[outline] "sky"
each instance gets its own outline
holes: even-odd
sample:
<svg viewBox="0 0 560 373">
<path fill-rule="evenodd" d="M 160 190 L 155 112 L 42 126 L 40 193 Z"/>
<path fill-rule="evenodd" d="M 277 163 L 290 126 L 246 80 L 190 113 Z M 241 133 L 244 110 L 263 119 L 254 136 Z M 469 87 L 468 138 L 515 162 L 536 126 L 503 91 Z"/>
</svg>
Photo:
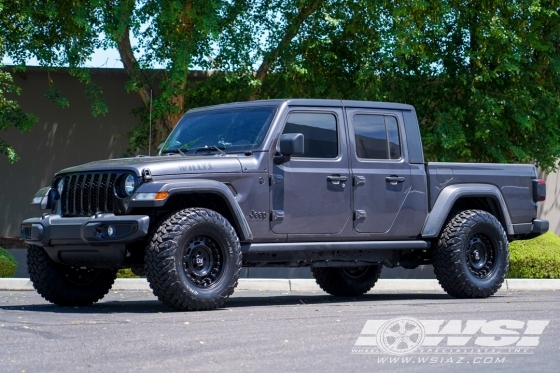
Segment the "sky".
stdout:
<svg viewBox="0 0 560 373">
<path fill-rule="evenodd" d="M 104 68 L 123 68 L 123 64 L 120 60 L 119 52 L 113 48 L 107 50 L 97 49 L 92 56 L 89 63 L 88 62 L 87 67 Z M 38 61 L 34 58 L 27 61 L 27 66 L 38 66 Z M 4 65 L 13 65 L 12 60 L 6 57 L 1 60 Z"/>
</svg>

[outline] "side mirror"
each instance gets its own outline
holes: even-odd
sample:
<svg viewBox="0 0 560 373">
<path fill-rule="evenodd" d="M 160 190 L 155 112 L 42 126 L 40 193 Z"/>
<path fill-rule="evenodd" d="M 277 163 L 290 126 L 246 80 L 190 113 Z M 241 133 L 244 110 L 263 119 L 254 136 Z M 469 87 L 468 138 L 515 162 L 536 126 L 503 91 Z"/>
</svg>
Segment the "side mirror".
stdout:
<svg viewBox="0 0 560 373">
<path fill-rule="evenodd" d="M 163 142 L 159 144 L 157 148 L 158 153 L 163 147 L 165 143 L 166 142 Z"/>
<path fill-rule="evenodd" d="M 304 138 L 303 134 L 299 133 L 292 133 L 290 134 L 284 134 L 280 136 L 279 143 L 279 151 L 281 155 L 274 158 L 275 163 L 279 164 L 287 162 L 290 160 L 291 156 L 300 155 L 304 155 Z"/>
</svg>

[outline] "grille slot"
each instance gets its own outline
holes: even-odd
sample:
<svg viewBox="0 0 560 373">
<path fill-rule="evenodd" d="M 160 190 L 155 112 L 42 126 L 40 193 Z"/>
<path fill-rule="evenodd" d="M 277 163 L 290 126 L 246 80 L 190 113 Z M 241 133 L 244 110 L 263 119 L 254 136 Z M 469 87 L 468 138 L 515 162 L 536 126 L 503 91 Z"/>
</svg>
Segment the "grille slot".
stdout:
<svg viewBox="0 0 560 373">
<path fill-rule="evenodd" d="M 73 216 L 91 216 L 98 212 L 105 213 L 113 213 L 115 204 L 115 184 L 119 174 L 115 173 L 84 173 L 82 174 L 72 174 L 64 177 L 64 189 L 61 198 L 61 208 L 62 216 L 70 217 Z"/>
</svg>

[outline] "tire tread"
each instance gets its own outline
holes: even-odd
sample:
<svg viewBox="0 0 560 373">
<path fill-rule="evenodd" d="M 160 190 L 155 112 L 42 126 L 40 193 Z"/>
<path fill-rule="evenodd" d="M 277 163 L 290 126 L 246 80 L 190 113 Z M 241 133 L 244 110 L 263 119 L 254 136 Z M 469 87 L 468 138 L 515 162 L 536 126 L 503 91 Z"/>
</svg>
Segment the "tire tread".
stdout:
<svg viewBox="0 0 560 373">
<path fill-rule="evenodd" d="M 434 272 L 440 285 L 449 295 L 459 298 L 485 298 L 494 294 L 500 289 L 508 269 L 509 261 L 509 252 L 507 242 L 507 237 L 500 222 L 491 214 L 482 210 L 466 210 L 458 213 L 450 219 L 439 237 L 438 242 L 433 254 L 433 262 Z M 488 286 L 482 286 L 471 281 L 462 263 L 463 249 L 467 245 L 465 241 L 468 237 L 468 233 L 473 226 L 481 223 L 488 224 L 495 228 L 505 247 L 505 264 L 498 269 L 496 281 Z"/>
<path fill-rule="evenodd" d="M 241 269 L 242 259 L 240 243 L 234 228 L 223 216 L 212 210 L 201 208 L 188 208 L 172 214 L 159 225 L 148 244 L 145 255 L 145 268 L 149 284 L 155 296 L 163 303 L 172 308 L 179 310 L 210 310 L 222 306 L 233 293 L 238 281 Z M 233 255 L 236 261 L 232 264 L 235 269 L 226 287 L 213 298 L 204 299 L 192 295 L 179 280 L 174 259 L 176 252 L 179 248 L 179 240 L 184 232 L 198 223 L 210 223 L 215 224 L 224 229 L 233 242 Z"/>
<path fill-rule="evenodd" d="M 30 245 L 27 251 L 27 263 L 29 276 L 32 283 L 37 292 L 46 300 L 52 303 L 62 306 L 86 306 L 95 303 L 103 298 L 110 290 L 116 278 L 117 269 L 102 269 L 92 286 L 77 286 L 68 282 L 60 271 L 61 265 L 54 263 L 43 248 L 34 245 Z"/>
<path fill-rule="evenodd" d="M 321 267 L 312 268 L 312 274 L 320 288 L 327 293 L 336 296 L 344 297 L 345 296 L 358 296 L 366 293 L 373 288 L 380 276 L 382 269 L 382 265 L 373 265 L 369 266 L 366 278 L 362 279 L 351 278 L 345 275 L 343 268 Z"/>
</svg>

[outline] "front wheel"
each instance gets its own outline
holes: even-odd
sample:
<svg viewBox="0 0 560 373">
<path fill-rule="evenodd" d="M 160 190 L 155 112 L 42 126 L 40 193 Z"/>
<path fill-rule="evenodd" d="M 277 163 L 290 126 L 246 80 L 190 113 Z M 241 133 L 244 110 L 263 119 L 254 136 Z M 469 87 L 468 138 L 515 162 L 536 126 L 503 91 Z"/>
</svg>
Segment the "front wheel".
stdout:
<svg viewBox="0 0 560 373">
<path fill-rule="evenodd" d="M 239 240 L 233 227 L 223 216 L 212 210 L 200 208 L 189 208 L 177 212 L 161 223 L 153 235 L 146 250 L 145 262 L 147 278 L 155 296 L 164 304 L 178 310 L 207 310 L 219 307 L 225 303 L 236 287 L 241 268 L 241 252 Z"/>
<path fill-rule="evenodd" d="M 507 273 L 509 264 L 509 250 L 507 237 L 499 221 L 490 213 L 480 210 L 466 210 L 455 215 L 447 224 L 441 234 L 433 254 L 433 262 L 434 272 L 441 286 L 449 295 L 459 298 L 486 298 L 497 292 L 501 286 Z"/>
<path fill-rule="evenodd" d="M 43 298 L 52 303 L 62 306 L 86 306 L 96 302 L 103 298 L 110 290 L 116 278 L 117 269 L 101 269 L 70 267 L 56 263 L 51 259 L 43 248 L 31 244 L 27 251 L 27 262 L 30 279 L 34 287 Z"/>
<path fill-rule="evenodd" d="M 331 268 L 333 267 L 322 267 L 312 268 L 312 274 L 321 289 L 330 294 L 336 296 L 358 296 L 368 292 L 375 284 L 379 278 L 382 270 L 382 265 L 370 265 L 368 266 Z"/>
</svg>

